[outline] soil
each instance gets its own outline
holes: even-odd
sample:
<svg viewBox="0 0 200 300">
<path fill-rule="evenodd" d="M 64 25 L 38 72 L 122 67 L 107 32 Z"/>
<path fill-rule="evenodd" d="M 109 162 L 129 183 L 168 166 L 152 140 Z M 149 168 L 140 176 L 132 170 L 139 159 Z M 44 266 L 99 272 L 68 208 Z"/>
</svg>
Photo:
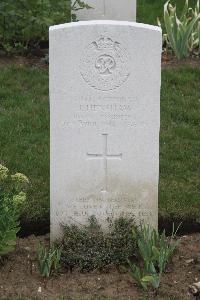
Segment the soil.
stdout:
<svg viewBox="0 0 200 300">
<path fill-rule="evenodd" d="M 12 64 L 16 65 L 21 66 L 39 67 L 47 69 L 49 65 L 44 62 L 44 57 L 33 56 L 29 57 L 23 56 L 18 56 L 0 55 L 0 67 L 6 66 L 7 65 Z"/>
<path fill-rule="evenodd" d="M 162 68 L 168 68 L 184 66 L 196 67 L 200 67 L 200 57 L 196 56 L 187 58 L 180 61 L 176 59 L 176 57 L 172 55 L 168 55 L 164 52 L 162 56 Z"/>
<path fill-rule="evenodd" d="M 3 262 L 0 268 L 0 299 L 22 299 L 40 299 L 57 300 L 61 299 L 72 300 L 90 300 L 105 299 L 109 300 L 113 299 L 126 300 L 149 299 L 199 299 L 190 292 L 189 286 L 195 282 L 200 282 L 200 233 L 180 237 L 180 244 L 176 252 L 168 266 L 167 272 L 163 276 L 157 297 L 152 289 L 146 296 L 140 288 L 138 288 L 129 274 L 125 269 L 119 269 L 111 268 L 105 272 L 79 273 L 78 271 L 68 272 L 62 269 L 58 275 L 53 275 L 48 279 L 43 279 L 40 275 L 37 268 L 36 253 L 36 249 L 39 241 L 49 244 L 49 235 L 41 236 L 37 237 L 33 235 L 23 239 L 19 238 L 17 241 L 16 251 L 8 256 Z"/>
<path fill-rule="evenodd" d="M 41 52 L 40 55 L 36 55 L 20 56 L 9 56 L 0 53 L 0 67 L 6 65 L 11 64 L 15 64 L 23 66 L 35 66 L 44 68 L 48 69 L 48 64 L 45 63 L 44 58 L 47 53 L 48 53 L 48 49 L 43 49 L 46 51 Z M 193 67 L 200 67 L 200 58 L 198 57 L 192 57 L 178 61 L 174 56 L 163 53 L 162 58 L 162 68 L 175 67 L 183 66 L 187 65 Z"/>
</svg>

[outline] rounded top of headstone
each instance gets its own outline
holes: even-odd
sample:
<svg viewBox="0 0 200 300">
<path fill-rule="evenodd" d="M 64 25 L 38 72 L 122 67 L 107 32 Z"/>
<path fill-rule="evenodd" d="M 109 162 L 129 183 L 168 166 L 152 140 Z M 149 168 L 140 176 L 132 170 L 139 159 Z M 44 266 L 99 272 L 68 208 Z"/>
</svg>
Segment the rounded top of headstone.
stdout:
<svg viewBox="0 0 200 300">
<path fill-rule="evenodd" d="M 67 23 L 51 26 L 49 27 L 49 31 L 59 30 L 60 29 L 61 30 L 69 28 L 74 28 L 84 26 L 99 26 L 104 25 L 123 26 L 128 26 L 131 28 L 137 28 L 149 30 L 154 31 L 156 31 L 160 33 L 162 32 L 162 29 L 158 26 L 134 22 L 124 21 L 105 20 L 94 20 L 90 21 L 83 21 Z"/>
</svg>

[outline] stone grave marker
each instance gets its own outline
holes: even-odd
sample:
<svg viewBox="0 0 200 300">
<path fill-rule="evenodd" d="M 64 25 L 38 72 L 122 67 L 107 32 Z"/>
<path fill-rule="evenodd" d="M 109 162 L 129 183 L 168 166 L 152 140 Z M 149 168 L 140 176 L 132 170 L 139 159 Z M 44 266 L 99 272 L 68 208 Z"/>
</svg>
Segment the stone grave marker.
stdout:
<svg viewBox="0 0 200 300">
<path fill-rule="evenodd" d="M 161 57 L 162 36 L 160 28 L 153 26 L 136 23 L 113 21 L 89 21 L 54 26 L 50 28 L 50 78 L 51 152 L 51 234 L 52 241 L 63 233 L 60 224 L 86 224 L 89 217 L 94 215 L 105 228 L 106 218 L 134 217 L 137 223 L 146 222 L 157 228 L 158 216 L 159 143 L 160 109 Z"/>
<path fill-rule="evenodd" d="M 97 20 L 112 20 L 133 21 L 131 22 L 136 21 L 136 0 L 86 0 L 85 2 L 91 7 L 93 8 L 89 9 L 83 9 L 76 11 L 76 15 L 78 20 L 80 21 Z"/>
</svg>

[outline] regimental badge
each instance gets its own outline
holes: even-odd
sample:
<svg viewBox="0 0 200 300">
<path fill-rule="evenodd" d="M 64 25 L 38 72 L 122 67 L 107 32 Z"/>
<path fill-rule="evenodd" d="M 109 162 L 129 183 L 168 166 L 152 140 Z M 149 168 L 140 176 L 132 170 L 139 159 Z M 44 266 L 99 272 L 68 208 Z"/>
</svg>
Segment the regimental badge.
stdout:
<svg viewBox="0 0 200 300">
<path fill-rule="evenodd" d="M 119 42 L 115 41 L 109 37 L 102 36 L 96 41 L 94 41 L 86 47 L 83 58 L 81 60 L 80 67 L 80 71 L 83 78 L 86 83 L 92 87 L 98 90 L 106 91 L 113 90 L 121 86 L 128 78 L 130 74 L 129 65 L 129 56 L 127 52 L 121 45 Z"/>
</svg>

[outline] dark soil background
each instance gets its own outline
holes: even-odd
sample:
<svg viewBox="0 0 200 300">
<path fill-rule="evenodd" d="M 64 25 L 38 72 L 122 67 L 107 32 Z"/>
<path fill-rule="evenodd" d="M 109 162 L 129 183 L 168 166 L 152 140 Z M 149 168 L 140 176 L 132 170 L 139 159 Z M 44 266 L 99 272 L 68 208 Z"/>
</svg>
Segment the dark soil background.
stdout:
<svg viewBox="0 0 200 300">
<path fill-rule="evenodd" d="M 24 56 L 14 55 L 11 56 L 7 55 L 1 55 L 0 53 L 0 66 L 11 64 L 23 65 L 39 67 L 48 68 L 48 65 L 44 62 L 44 58 L 47 53 L 48 53 L 48 49 L 44 49 L 44 50 L 38 53 L 38 55 L 29 54 L 28 56 Z M 192 57 L 178 61 L 174 56 L 163 53 L 162 58 L 162 68 L 169 67 L 177 67 L 186 65 L 196 67 L 200 67 L 200 61 L 199 57 Z"/>
<path fill-rule="evenodd" d="M 152 289 L 147 295 L 140 289 L 135 284 L 128 272 L 123 269 L 119 270 L 111 267 L 103 272 L 79 273 L 78 271 L 70 272 L 66 272 L 66 270 L 61 270 L 60 274 L 55 275 L 48 279 L 43 279 L 38 272 L 36 258 L 36 249 L 39 241 L 49 244 L 49 235 L 37 237 L 33 235 L 23 239 L 18 239 L 16 251 L 6 258 L 0 268 L 0 299 L 24 299 L 40 299 L 57 300 L 61 299 L 72 300 L 90 300 L 105 299 L 109 300 L 114 299 L 124 300 L 151 299 L 177 299 L 181 300 L 188 299 L 199 299 L 190 293 L 189 286 L 195 282 L 200 281 L 200 233 L 181 237 L 180 245 L 168 267 L 167 273 L 163 276 L 160 289 L 157 296 Z"/>
</svg>

